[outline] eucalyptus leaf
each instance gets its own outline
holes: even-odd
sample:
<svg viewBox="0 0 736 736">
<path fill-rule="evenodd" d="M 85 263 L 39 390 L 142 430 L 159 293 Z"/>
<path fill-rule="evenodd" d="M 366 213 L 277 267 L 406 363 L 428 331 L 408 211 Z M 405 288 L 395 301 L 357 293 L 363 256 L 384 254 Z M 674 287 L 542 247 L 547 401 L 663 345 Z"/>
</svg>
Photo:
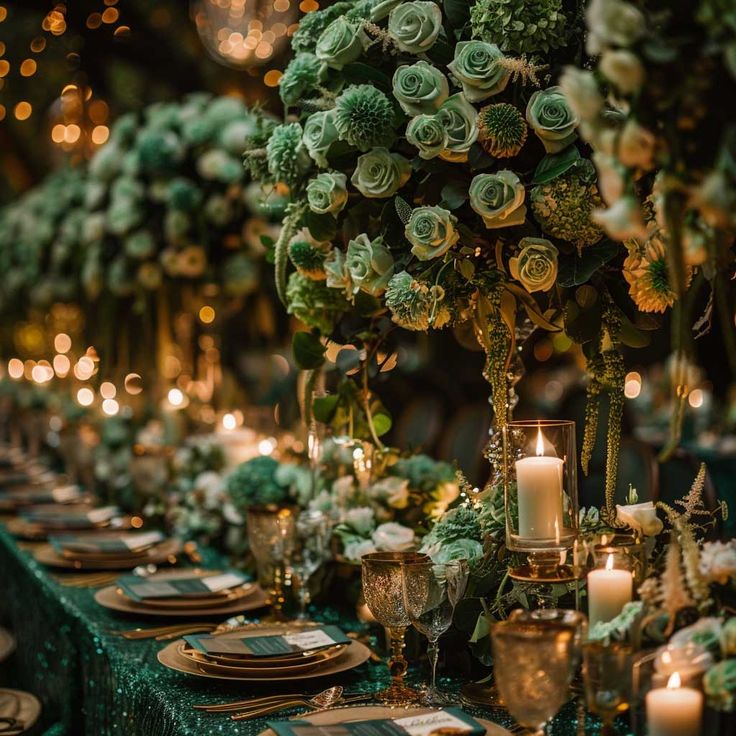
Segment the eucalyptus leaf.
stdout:
<svg viewBox="0 0 736 736">
<path fill-rule="evenodd" d="M 456 29 L 461 29 L 469 21 L 470 15 L 470 4 L 465 0 L 443 0 L 443 8 L 446 17 L 451 26 Z"/>
<path fill-rule="evenodd" d="M 534 173 L 532 181 L 533 184 L 541 184 L 549 182 L 572 168 L 581 157 L 579 150 L 574 144 L 572 144 L 559 153 L 546 155 L 537 166 Z"/>
<path fill-rule="evenodd" d="M 360 364 L 360 360 L 361 352 L 354 348 L 343 348 L 338 352 L 335 363 L 342 374 L 346 374 L 351 371 L 354 371 Z"/>
<path fill-rule="evenodd" d="M 462 206 L 468 198 L 468 188 L 465 182 L 460 180 L 451 180 L 442 188 L 441 193 L 442 201 L 439 205 L 450 210 L 455 210 Z"/>
<path fill-rule="evenodd" d="M 329 241 L 333 239 L 337 232 L 337 226 L 335 218 L 329 214 L 322 215 L 309 211 L 305 217 L 305 222 L 308 229 L 313 238 L 318 241 Z"/>
<path fill-rule="evenodd" d="M 298 332 L 293 335 L 292 346 L 294 358 L 299 368 L 306 370 L 310 370 L 318 368 L 324 364 L 326 348 L 315 334 L 307 332 Z"/>
<path fill-rule="evenodd" d="M 344 66 L 341 71 L 341 75 L 346 82 L 350 84 L 373 84 L 385 91 L 390 91 L 392 88 L 391 78 L 374 66 L 359 62 L 354 62 Z"/>
</svg>

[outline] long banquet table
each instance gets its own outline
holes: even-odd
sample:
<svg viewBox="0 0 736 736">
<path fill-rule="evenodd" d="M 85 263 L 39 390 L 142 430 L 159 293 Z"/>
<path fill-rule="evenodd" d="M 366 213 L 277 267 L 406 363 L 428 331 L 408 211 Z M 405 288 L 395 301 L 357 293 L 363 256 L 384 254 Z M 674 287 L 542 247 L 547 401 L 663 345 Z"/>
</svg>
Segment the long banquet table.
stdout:
<svg viewBox="0 0 736 736">
<path fill-rule="evenodd" d="M 165 645 L 154 640 L 128 641 L 111 632 L 159 623 L 118 615 L 99 606 L 94 600 L 94 590 L 65 587 L 55 580 L 44 566 L 35 561 L 27 545 L 16 542 L 0 524 L 0 623 L 14 631 L 19 647 L 11 659 L 0 667 L 3 685 L 32 691 L 44 702 L 41 723 L 31 731 L 34 736 L 217 736 L 228 735 L 255 736 L 263 731 L 267 719 L 233 723 L 226 714 L 208 714 L 192 710 L 192 704 L 224 702 L 257 693 L 253 686 L 201 680 L 171 671 L 158 664 L 156 653 Z M 338 683 L 350 691 L 374 691 L 387 682 L 386 668 L 369 662 L 334 681 L 307 682 L 304 690 L 314 691 Z M 554 721 L 551 732 L 555 736 L 598 733 L 598 722 L 589 716 L 578 724 L 576 704 L 570 702 Z M 333 609 L 323 607 L 318 613 L 320 620 L 356 629 L 361 625 Z M 482 709 L 469 709 L 509 727 L 512 722 L 496 711 L 491 715 Z M 205 550 L 205 562 L 216 567 L 219 557 Z"/>
</svg>

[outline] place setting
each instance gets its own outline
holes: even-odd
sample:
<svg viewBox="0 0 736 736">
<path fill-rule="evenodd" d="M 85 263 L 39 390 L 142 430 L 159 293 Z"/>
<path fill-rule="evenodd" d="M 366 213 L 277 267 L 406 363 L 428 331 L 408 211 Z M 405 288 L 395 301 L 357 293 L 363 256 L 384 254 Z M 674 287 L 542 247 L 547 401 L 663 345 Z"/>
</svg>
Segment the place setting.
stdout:
<svg viewBox="0 0 736 736">
<path fill-rule="evenodd" d="M 6 529 L 16 537 L 28 540 L 46 540 L 49 536 L 58 534 L 64 531 L 69 531 L 126 530 L 131 528 L 130 516 L 124 514 L 117 506 L 94 507 L 88 504 L 71 504 L 66 505 L 46 504 L 20 509 L 15 517 L 5 522 Z"/>
</svg>

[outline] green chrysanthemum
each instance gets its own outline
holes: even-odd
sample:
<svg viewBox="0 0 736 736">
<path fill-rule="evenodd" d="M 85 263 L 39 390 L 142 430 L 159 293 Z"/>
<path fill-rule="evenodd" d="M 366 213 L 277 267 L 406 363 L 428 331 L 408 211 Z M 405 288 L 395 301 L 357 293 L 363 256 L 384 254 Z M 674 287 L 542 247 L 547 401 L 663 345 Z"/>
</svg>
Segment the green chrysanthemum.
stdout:
<svg viewBox="0 0 736 736">
<path fill-rule="evenodd" d="M 302 99 L 310 95 L 320 84 L 323 74 L 323 63 L 312 53 L 302 53 L 293 58 L 286 68 L 279 82 L 279 92 L 282 102 L 286 105 L 295 105 Z"/>
<path fill-rule="evenodd" d="M 269 172 L 275 180 L 291 184 L 299 181 L 302 176 L 311 166 L 311 159 L 302 141 L 303 130 L 299 123 L 290 123 L 277 126 L 273 131 L 266 147 L 266 152 Z"/>
<path fill-rule="evenodd" d="M 419 280 L 414 279 L 408 272 L 402 271 L 392 277 L 388 284 L 385 294 L 385 302 L 392 315 L 392 320 L 400 326 L 413 331 L 427 331 L 430 327 L 439 328 L 446 326 L 450 320 L 450 313 L 444 302 L 444 291 L 441 287 L 433 286 Z"/>
<path fill-rule="evenodd" d="M 294 53 L 313 52 L 317 41 L 323 30 L 336 18 L 345 14 L 353 8 L 353 3 L 345 1 L 336 3 L 322 10 L 309 12 L 301 18 L 298 29 L 294 34 L 291 41 L 291 47 Z"/>
<path fill-rule="evenodd" d="M 536 186 L 531 190 L 530 201 L 535 218 L 545 233 L 572 243 L 579 249 L 598 242 L 603 236 L 603 230 L 590 219 L 593 210 L 604 207 L 596 183 L 595 167 L 588 159 L 582 159 L 576 166 L 547 183 Z"/>
<path fill-rule="evenodd" d="M 289 246 L 289 258 L 299 273 L 313 280 L 324 280 L 326 276 L 324 264 L 325 258 L 325 253 L 312 246 L 310 243 L 300 240 L 295 240 Z"/>
<path fill-rule="evenodd" d="M 339 315 L 350 308 L 341 291 L 329 288 L 324 281 L 315 281 L 297 272 L 290 275 L 286 291 L 287 310 L 309 327 L 318 329 L 325 334 L 330 334 Z"/>
<path fill-rule="evenodd" d="M 378 146 L 389 147 L 394 138 L 393 125 L 394 111 L 391 101 L 384 93 L 370 85 L 349 86 L 336 101 L 334 123 L 340 138 L 364 152 Z"/>
<path fill-rule="evenodd" d="M 499 103 L 487 106 L 481 109 L 478 119 L 479 135 L 479 140 L 489 154 L 497 158 L 506 158 L 516 156 L 526 141 L 528 131 L 526 123 L 522 114 L 514 105 L 507 103 Z"/>
<path fill-rule="evenodd" d="M 472 37 L 496 44 L 503 52 L 538 56 L 565 45 L 569 32 L 569 22 L 563 11 L 562 0 L 478 0 L 471 8 Z"/>
</svg>

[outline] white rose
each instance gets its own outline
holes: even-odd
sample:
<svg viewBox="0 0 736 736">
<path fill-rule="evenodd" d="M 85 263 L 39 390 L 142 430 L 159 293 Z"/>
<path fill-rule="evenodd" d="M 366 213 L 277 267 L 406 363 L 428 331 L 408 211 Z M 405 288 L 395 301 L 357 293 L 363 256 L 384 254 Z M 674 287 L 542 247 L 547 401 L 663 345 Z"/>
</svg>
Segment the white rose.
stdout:
<svg viewBox="0 0 736 736">
<path fill-rule="evenodd" d="M 645 32 L 645 18 L 639 9 L 633 5 L 623 0 L 592 0 L 588 6 L 585 16 L 588 33 L 586 44 L 586 49 L 589 55 L 596 56 L 610 46 L 630 46 Z"/>
<path fill-rule="evenodd" d="M 600 71 L 618 88 L 621 93 L 627 95 L 632 94 L 639 90 L 644 80 L 644 68 L 637 56 L 628 50 L 607 50 L 602 56 L 599 66 Z"/>
<path fill-rule="evenodd" d="M 701 552 L 700 563 L 700 570 L 702 575 L 711 582 L 717 582 L 725 585 L 730 579 L 736 579 L 736 540 L 731 540 L 726 543 L 718 541 L 705 543 Z"/>
<path fill-rule="evenodd" d="M 375 519 L 374 512 L 371 508 L 365 507 L 361 507 L 348 510 L 345 515 L 344 519 L 344 523 L 352 528 L 358 534 L 362 536 L 367 536 L 372 532 L 375 526 Z"/>
<path fill-rule="evenodd" d="M 597 170 L 598 176 L 598 187 L 604 201 L 610 206 L 616 202 L 623 196 L 625 189 L 625 184 L 620 165 L 618 161 L 615 157 L 607 155 L 599 151 L 594 151 L 592 158 Z"/>
<path fill-rule="evenodd" d="M 199 474 L 194 482 L 194 486 L 195 490 L 201 492 L 204 496 L 204 508 L 214 508 L 218 506 L 223 490 L 223 482 L 221 476 L 217 473 L 213 471 L 206 471 Z"/>
<path fill-rule="evenodd" d="M 634 121 L 629 119 L 620 134 L 616 153 L 618 158 L 623 165 L 630 168 L 640 168 L 646 170 L 652 169 L 654 162 L 654 154 L 656 139 L 652 133 Z"/>
<path fill-rule="evenodd" d="M 346 544 L 344 548 L 344 557 L 350 561 L 359 562 L 362 556 L 377 551 L 374 543 L 370 540 L 354 540 Z"/>
<path fill-rule="evenodd" d="M 396 522 L 387 522 L 377 527 L 372 536 L 373 542 L 378 549 L 384 551 L 401 551 L 410 548 L 414 542 L 414 531 Z"/>
<path fill-rule="evenodd" d="M 391 507 L 397 509 L 404 509 L 408 506 L 409 498 L 409 480 L 393 477 L 387 477 L 373 484 L 370 489 L 370 494 L 376 498 L 385 502 Z"/>
<path fill-rule="evenodd" d="M 642 503 L 627 505 L 617 505 L 617 521 L 646 536 L 656 536 L 663 528 L 663 522 L 657 517 L 656 508 L 652 502 L 644 502 Z"/>
<path fill-rule="evenodd" d="M 606 210 L 594 210 L 591 216 L 592 220 L 603 228 L 611 238 L 622 241 L 630 239 L 638 239 L 645 240 L 648 236 L 639 204 L 634 197 L 624 196 Z"/>
</svg>

